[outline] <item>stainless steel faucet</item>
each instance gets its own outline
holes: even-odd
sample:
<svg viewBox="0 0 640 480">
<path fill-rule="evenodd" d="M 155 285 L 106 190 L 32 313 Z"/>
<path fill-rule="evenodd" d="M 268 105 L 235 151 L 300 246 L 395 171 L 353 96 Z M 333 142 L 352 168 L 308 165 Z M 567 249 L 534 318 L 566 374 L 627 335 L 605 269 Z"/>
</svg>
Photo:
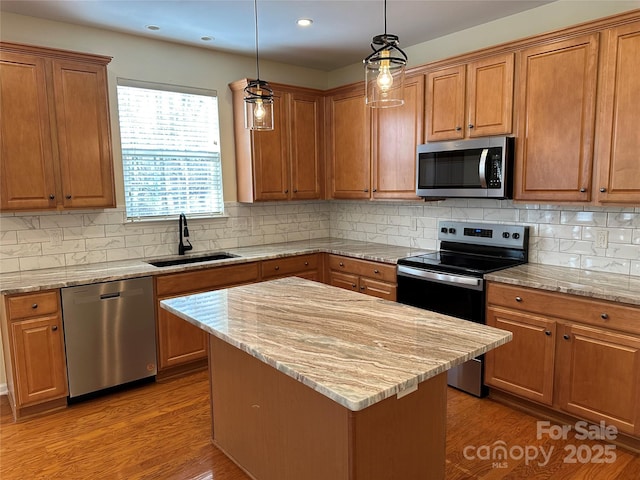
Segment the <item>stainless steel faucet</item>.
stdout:
<svg viewBox="0 0 640 480">
<path fill-rule="evenodd" d="M 186 251 L 194 249 L 189 240 L 189 232 L 187 226 L 187 220 L 185 214 L 179 214 L 179 233 L 180 237 L 179 244 L 179 255 L 184 255 Z"/>
</svg>

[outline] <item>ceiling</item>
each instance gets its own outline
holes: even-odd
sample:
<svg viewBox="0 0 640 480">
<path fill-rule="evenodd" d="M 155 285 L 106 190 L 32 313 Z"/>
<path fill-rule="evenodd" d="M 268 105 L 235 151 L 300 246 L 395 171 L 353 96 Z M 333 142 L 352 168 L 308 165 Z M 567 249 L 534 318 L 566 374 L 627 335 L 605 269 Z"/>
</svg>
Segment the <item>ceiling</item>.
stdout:
<svg viewBox="0 0 640 480">
<path fill-rule="evenodd" d="M 254 4 L 252 0 L 135 0 L 131 1 L 113 0 L 0 0 L 0 11 L 105 29 L 245 55 L 255 55 Z M 371 52 L 369 45 L 373 36 L 384 32 L 384 0 L 258 0 L 259 42 L 260 58 L 328 71 L 359 62 Z M 414 45 L 455 32 L 543 5 L 552 1 L 508 0 L 387 0 L 387 31 L 399 35 L 401 47 Z M 312 18 L 314 23 L 309 27 L 303 28 L 295 24 L 298 18 Z M 157 25 L 160 29 L 153 31 L 147 29 L 147 25 Z M 200 39 L 204 36 L 213 37 L 209 42 Z"/>
</svg>

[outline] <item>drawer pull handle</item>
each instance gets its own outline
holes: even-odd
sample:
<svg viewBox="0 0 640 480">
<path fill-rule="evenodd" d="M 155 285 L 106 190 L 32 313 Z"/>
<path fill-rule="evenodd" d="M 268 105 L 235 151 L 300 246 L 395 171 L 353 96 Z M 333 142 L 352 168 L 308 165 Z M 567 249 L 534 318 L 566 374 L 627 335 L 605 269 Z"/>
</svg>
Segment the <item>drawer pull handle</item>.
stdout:
<svg viewBox="0 0 640 480">
<path fill-rule="evenodd" d="M 570 335 L 566 334 L 564 334 L 563 337 L 565 340 L 570 340 Z"/>
<path fill-rule="evenodd" d="M 379 270 L 378 269 L 374 269 L 374 274 L 378 274 L 379 272 Z"/>
<path fill-rule="evenodd" d="M 309 264 L 308 261 L 305 261 L 304 264 L 306 266 L 310 265 Z"/>
<path fill-rule="evenodd" d="M 279 266 L 275 266 L 275 268 L 274 268 L 276 271 L 279 270 L 280 267 Z"/>
<path fill-rule="evenodd" d="M 516 296 L 515 298 L 516 302 L 522 302 L 522 298 L 520 296 Z"/>
<path fill-rule="evenodd" d="M 58 330 L 58 326 L 57 325 L 53 325 L 52 327 L 52 331 L 56 331 Z"/>
<path fill-rule="evenodd" d="M 344 267 L 344 263 L 342 262 L 340 262 L 339 265 L 340 267 Z"/>
<path fill-rule="evenodd" d="M 552 332 L 549 330 L 545 330 L 545 335 L 550 336 L 552 335 Z"/>
<path fill-rule="evenodd" d="M 607 313 L 603 313 L 599 316 L 604 320 L 607 320 L 609 317 Z"/>
<path fill-rule="evenodd" d="M 356 284 L 352 284 L 352 288 L 356 288 Z"/>
<path fill-rule="evenodd" d="M 33 309 L 37 309 L 38 308 L 38 304 L 37 303 L 33 303 L 35 304 L 32 304 L 31 308 Z"/>
<path fill-rule="evenodd" d="M 364 290 L 366 287 L 365 286 L 361 286 L 360 289 L 360 290 Z"/>
</svg>

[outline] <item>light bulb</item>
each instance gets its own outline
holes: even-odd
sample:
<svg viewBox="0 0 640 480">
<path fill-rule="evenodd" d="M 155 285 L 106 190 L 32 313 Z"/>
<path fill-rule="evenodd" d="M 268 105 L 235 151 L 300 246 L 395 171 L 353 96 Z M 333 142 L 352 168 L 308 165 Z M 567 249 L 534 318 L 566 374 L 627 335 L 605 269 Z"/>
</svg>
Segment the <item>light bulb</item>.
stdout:
<svg viewBox="0 0 640 480">
<path fill-rule="evenodd" d="M 390 61 L 386 59 L 381 60 L 380 72 L 378 76 L 376 81 L 378 86 L 383 93 L 387 93 L 391 88 L 393 84 L 393 78 L 392 74 L 390 70 Z M 390 54 L 386 51 L 381 52 L 381 56 L 384 58 L 388 58 Z"/>
<path fill-rule="evenodd" d="M 256 104 L 254 110 L 254 116 L 256 120 L 261 121 L 262 121 L 266 113 L 265 109 L 263 105 L 263 101 L 261 99 L 257 99 L 259 100 L 256 100 Z"/>
</svg>

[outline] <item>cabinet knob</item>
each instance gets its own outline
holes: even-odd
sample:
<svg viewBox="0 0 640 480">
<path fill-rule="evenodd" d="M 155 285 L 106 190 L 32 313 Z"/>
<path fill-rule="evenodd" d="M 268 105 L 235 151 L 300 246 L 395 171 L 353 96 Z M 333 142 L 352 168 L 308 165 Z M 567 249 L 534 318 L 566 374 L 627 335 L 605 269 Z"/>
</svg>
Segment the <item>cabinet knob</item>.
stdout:
<svg viewBox="0 0 640 480">
<path fill-rule="evenodd" d="M 38 304 L 37 303 L 33 303 L 35 304 L 32 304 L 31 308 L 33 309 L 37 309 L 38 308 Z"/>
<path fill-rule="evenodd" d="M 275 266 L 274 268 L 276 271 L 279 270 L 280 267 L 279 266 Z"/>
<path fill-rule="evenodd" d="M 367 189 L 364 189 L 365 194 L 366 193 L 369 192 L 369 191 L 368 187 Z"/>
<path fill-rule="evenodd" d="M 570 335 L 566 334 L 564 334 L 563 337 L 565 340 L 570 340 Z"/>
<path fill-rule="evenodd" d="M 379 270 L 378 269 L 374 269 L 374 274 L 379 274 Z"/>
<path fill-rule="evenodd" d="M 468 128 L 471 129 L 475 128 L 474 127 L 474 125 L 472 124 L 468 124 Z"/>
<path fill-rule="evenodd" d="M 552 332 L 549 330 L 545 330 L 545 335 L 550 336 L 552 335 Z"/>
<path fill-rule="evenodd" d="M 603 313 L 599 316 L 604 320 L 607 320 L 609 317 L 607 313 Z"/>
<path fill-rule="evenodd" d="M 52 331 L 56 331 L 58 330 L 58 326 L 56 325 L 54 325 L 51 327 Z"/>
<path fill-rule="evenodd" d="M 462 129 L 462 127 L 458 126 L 454 129 L 457 131 L 461 131 Z"/>
<path fill-rule="evenodd" d="M 50 200 L 54 200 L 55 199 L 55 195 L 54 194 L 50 194 L 49 197 Z"/>
<path fill-rule="evenodd" d="M 360 286 L 360 290 L 365 290 L 365 286 Z"/>
<path fill-rule="evenodd" d="M 70 200 L 72 198 L 71 194 L 68 194 L 64 197 L 68 200 Z"/>
<path fill-rule="evenodd" d="M 340 267 L 344 267 L 344 263 L 342 262 L 340 262 L 339 265 Z"/>
<path fill-rule="evenodd" d="M 356 288 L 356 284 L 352 284 L 352 288 Z"/>
<path fill-rule="evenodd" d="M 374 193 L 377 192 L 377 188 L 374 188 L 373 191 Z"/>
<path fill-rule="evenodd" d="M 581 194 L 582 193 L 585 193 L 586 191 L 586 187 L 585 189 L 584 187 L 580 189 Z"/>
<path fill-rule="evenodd" d="M 310 265 L 309 264 L 308 261 L 305 261 L 304 264 L 306 266 Z"/>
<path fill-rule="evenodd" d="M 293 191 L 294 193 L 298 193 L 298 189 L 294 189 Z"/>
<path fill-rule="evenodd" d="M 515 297 L 516 302 L 522 302 L 522 297 L 518 296 Z"/>
<path fill-rule="evenodd" d="M 290 191 L 287 189 L 283 192 L 286 194 Z"/>
<path fill-rule="evenodd" d="M 600 193 L 601 191 L 602 193 L 606 192 L 606 188 L 605 187 L 601 187 L 600 189 Z"/>
</svg>

